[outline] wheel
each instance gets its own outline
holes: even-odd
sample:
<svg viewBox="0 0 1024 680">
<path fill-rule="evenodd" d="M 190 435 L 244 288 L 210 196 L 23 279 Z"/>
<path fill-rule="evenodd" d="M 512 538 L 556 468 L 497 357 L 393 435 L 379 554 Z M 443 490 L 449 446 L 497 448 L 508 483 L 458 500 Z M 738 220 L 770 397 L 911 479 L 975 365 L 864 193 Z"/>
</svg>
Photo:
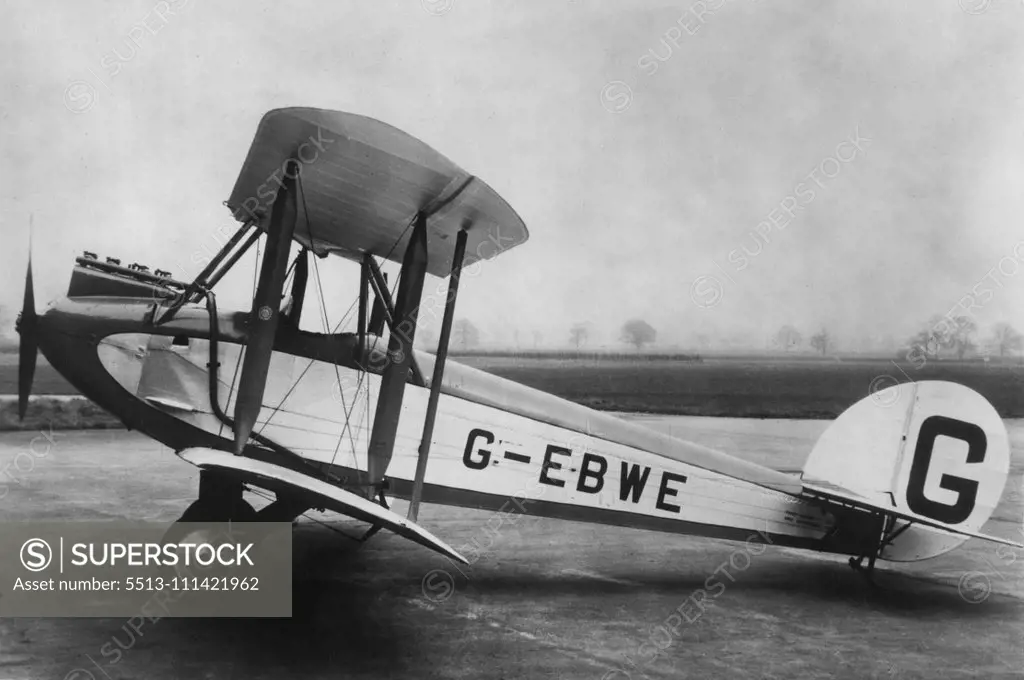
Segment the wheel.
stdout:
<svg viewBox="0 0 1024 680">
<path fill-rule="evenodd" d="M 230 526 L 236 523 L 245 523 L 258 521 L 256 510 L 244 499 L 238 498 L 231 502 L 225 502 L 219 498 L 212 502 L 208 496 L 195 501 L 187 508 L 179 519 L 166 531 L 161 540 L 161 545 L 176 544 L 200 544 L 207 543 L 215 546 L 228 541 L 234 542 L 239 541 L 244 531 L 239 531 Z M 196 570 L 179 565 L 164 568 L 163 576 L 167 579 L 195 576 Z M 200 522 L 229 523 L 227 532 L 213 528 L 190 526 L 190 524 Z"/>
<path fill-rule="evenodd" d="M 250 503 L 240 498 L 236 499 L 233 503 L 212 501 L 208 498 L 201 497 L 190 505 L 175 523 L 188 522 L 247 522 L 256 521 L 257 513 Z"/>
<path fill-rule="evenodd" d="M 211 529 L 184 526 L 183 524 L 205 522 L 229 523 L 258 521 L 256 510 L 245 499 L 235 499 L 233 503 L 212 502 L 208 499 L 200 498 L 192 503 L 181 516 L 165 533 L 161 544 L 191 542 L 209 542 L 216 537 Z"/>
</svg>

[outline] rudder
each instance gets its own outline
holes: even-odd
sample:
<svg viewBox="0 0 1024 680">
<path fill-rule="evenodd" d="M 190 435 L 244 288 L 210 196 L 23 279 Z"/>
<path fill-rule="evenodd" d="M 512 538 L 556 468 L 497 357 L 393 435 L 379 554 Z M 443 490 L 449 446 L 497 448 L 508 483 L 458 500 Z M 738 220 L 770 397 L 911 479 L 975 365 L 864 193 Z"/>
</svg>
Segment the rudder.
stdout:
<svg viewBox="0 0 1024 680">
<path fill-rule="evenodd" d="M 802 477 L 805 481 L 840 487 L 873 506 L 916 517 L 960 531 L 979 533 L 1001 498 L 1009 469 L 1009 441 L 1004 423 L 990 403 L 976 391 L 959 384 L 943 381 L 924 381 L 896 385 L 870 395 L 848 409 L 822 434 L 805 463 Z M 878 555 L 884 560 L 911 561 L 933 558 L 962 544 L 966 538 L 916 524 L 896 536 Z"/>
</svg>

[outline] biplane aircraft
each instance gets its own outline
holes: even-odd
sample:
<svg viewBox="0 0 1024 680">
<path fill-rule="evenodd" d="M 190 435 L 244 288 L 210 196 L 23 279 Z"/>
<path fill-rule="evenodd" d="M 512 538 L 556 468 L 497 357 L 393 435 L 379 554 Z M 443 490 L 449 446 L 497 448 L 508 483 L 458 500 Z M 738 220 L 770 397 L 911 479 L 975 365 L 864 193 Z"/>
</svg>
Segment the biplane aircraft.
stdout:
<svg viewBox="0 0 1024 680">
<path fill-rule="evenodd" d="M 179 521 L 291 521 L 314 508 L 331 510 L 385 528 L 459 561 L 466 558 L 416 522 L 422 501 L 739 541 L 758 532 L 773 544 L 850 556 L 850 564 L 871 573 L 876 560 L 913 561 L 941 555 L 973 537 L 1013 545 L 1020 544 L 979 533 L 1002 495 L 1009 467 L 1009 437 L 995 409 L 979 393 L 950 382 L 918 382 L 890 387 L 851 406 L 819 438 L 800 476 L 777 471 L 446 360 L 462 272 L 524 243 L 529 235 L 521 217 L 489 186 L 414 137 L 381 122 L 349 112 L 287 107 L 264 115 L 227 205 L 240 226 L 192 282 L 87 253 L 76 260 L 67 294 L 36 314 L 29 262 L 20 330 L 19 412 L 24 416 L 38 349 L 83 394 L 200 469 L 198 496 Z M 300 328 L 301 315 L 326 311 L 306 307 L 311 265 L 319 283 L 318 260 L 332 255 L 352 261 L 360 282 L 348 332 L 338 324 L 317 334 Z M 250 310 L 218 309 L 218 281 L 261 239 L 264 252 Z M 413 349 L 417 326 L 443 308 L 436 354 Z M 261 489 L 274 499 L 258 511 L 242 497 L 245 489 Z M 401 266 L 396 286 L 390 287 L 380 267 L 385 260 Z M 410 499 L 407 518 L 389 509 L 388 496 Z M 424 295 L 425 280 L 444 284 Z"/>
</svg>

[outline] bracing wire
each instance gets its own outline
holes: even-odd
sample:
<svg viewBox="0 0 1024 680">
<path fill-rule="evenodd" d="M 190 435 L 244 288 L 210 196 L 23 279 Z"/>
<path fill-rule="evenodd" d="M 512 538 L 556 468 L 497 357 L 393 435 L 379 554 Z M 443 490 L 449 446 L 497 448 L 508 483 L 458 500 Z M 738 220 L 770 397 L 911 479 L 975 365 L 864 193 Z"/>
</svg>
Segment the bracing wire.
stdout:
<svg viewBox="0 0 1024 680">
<path fill-rule="evenodd" d="M 356 387 L 356 397 L 349 409 L 341 383 L 341 378 L 338 365 L 334 364 L 336 381 L 339 389 L 344 417 L 344 424 L 330 462 L 334 466 L 341 443 L 347 434 L 355 463 L 358 468 L 357 449 L 352 431 L 351 418 L 357 404 L 360 390 L 365 380 L 366 371 L 360 371 Z M 325 333 L 336 334 L 348 319 L 358 302 L 358 296 L 352 303 L 332 330 L 330 326 L 319 268 L 317 260 L 314 258 L 314 270 L 320 303 L 321 321 Z M 270 415 L 260 427 L 258 434 L 267 426 L 315 362 L 314 358 L 310 359 L 306 366 L 273 409 Z M 314 240 L 301 174 L 297 182 L 303 207 L 303 215 L 311 245 Z M 395 240 L 384 257 L 388 259 L 415 223 L 415 215 Z M 370 403 L 369 384 L 366 383 L 366 407 L 359 426 L 369 414 Z M 393 300 L 400 282 L 400 275 L 394 282 L 390 292 Z M 286 276 L 290 276 L 297 262 L 297 257 Z M 241 353 L 236 368 L 236 376 L 241 360 Z M 233 377 L 232 390 L 235 383 Z"/>
</svg>

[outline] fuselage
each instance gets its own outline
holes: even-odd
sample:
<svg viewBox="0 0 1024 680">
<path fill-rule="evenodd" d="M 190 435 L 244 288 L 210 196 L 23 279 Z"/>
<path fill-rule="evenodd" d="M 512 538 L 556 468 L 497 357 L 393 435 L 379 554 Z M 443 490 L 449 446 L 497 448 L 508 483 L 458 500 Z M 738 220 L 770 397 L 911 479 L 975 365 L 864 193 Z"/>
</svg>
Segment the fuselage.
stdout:
<svg viewBox="0 0 1024 680">
<path fill-rule="evenodd" d="M 688 442 L 453 362 L 447 362 L 424 485 L 423 502 L 444 504 L 740 540 L 758 539 L 776 544 L 854 554 L 857 546 L 831 533 L 835 519 L 811 502 L 798 498 L 800 483 L 797 478 Z M 215 390 L 221 411 L 230 413 L 234 403 L 234 375 L 245 341 L 247 312 L 217 313 L 217 389 L 210 390 L 210 318 L 206 308 L 187 305 L 168 323 L 153 325 L 153 299 L 93 296 L 60 298 L 40 318 L 38 342 L 47 359 L 81 392 L 134 428 L 176 450 L 196 446 L 231 449 L 232 433 L 214 410 L 210 393 Z M 285 327 L 279 330 L 256 432 L 353 482 L 367 467 L 366 453 L 385 354 L 368 342 L 362 357 L 356 356 L 357 340 L 352 334 L 320 335 Z M 406 390 L 388 478 L 392 495 L 408 498 L 415 469 L 429 387 L 409 383 Z M 431 375 L 433 355 L 416 352 L 422 375 Z"/>
</svg>

